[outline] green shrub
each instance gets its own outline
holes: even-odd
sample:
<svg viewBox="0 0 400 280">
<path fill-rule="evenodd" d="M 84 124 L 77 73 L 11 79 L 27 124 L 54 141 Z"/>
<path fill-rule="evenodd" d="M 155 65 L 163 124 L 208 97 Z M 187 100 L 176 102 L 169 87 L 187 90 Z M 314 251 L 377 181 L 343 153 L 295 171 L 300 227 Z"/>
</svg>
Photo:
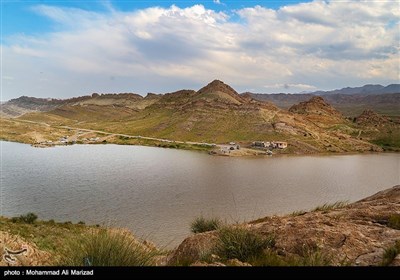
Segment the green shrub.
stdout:
<svg viewBox="0 0 400 280">
<path fill-rule="evenodd" d="M 275 243 L 275 239 L 272 235 L 267 237 L 254 232 L 248 228 L 240 227 L 236 227 L 229 226 L 220 229 L 218 235 L 218 240 L 215 248 L 216 254 L 222 258 L 227 259 L 237 259 L 241 261 L 247 261 L 253 258 L 257 258 L 263 254 L 263 250 L 267 248 L 273 247 Z"/>
<path fill-rule="evenodd" d="M 135 240 L 131 234 L 123 231 L 112 231 L 105 229 L 94 229 L 91 233 L 85 236 L 80 240 L 75 240 L 71 241 L 67 248 L 62 254 L 59 265 L 72 266 L 145 266 L 154 265 L 154 258 L 157 252 L 144 246 L 144 245 Z"/>
<path fill-rule="evenodd" d="M 388 226 L 394 229 L 396 229 L 400 230 L 400 214 L 394 214 L 390 216 L 388 220 Z"/>
<path fill-rule="evenodd" d="M 381 265 L 383 266 L 387 266 L 391 264 L 398 254 L 400 254 L 400 240 L 398 240 L 394 245 L 386 249 L 385 249 L 382 260 Z"/>
<path fill-rule="evenodd" d="M 24 215 L 22 215 L 18 217 L 15 217 L 11 218 L 11 221 L 15 223 L 18 222 L 23 223 L 32 224 L 37 220 L 38 216 L 35 214 L 31 212 Z"/>
<path fill-rule="evenodd" d="M 201 216 L 201 217 L 196 218 L 191 224 L 191 231 L 194 233 L 200 233 L 215 230 L 219 228 L 222 224 L 221 220 L 217 219 L 218 218 L 207 219 Z"/>
</svg>

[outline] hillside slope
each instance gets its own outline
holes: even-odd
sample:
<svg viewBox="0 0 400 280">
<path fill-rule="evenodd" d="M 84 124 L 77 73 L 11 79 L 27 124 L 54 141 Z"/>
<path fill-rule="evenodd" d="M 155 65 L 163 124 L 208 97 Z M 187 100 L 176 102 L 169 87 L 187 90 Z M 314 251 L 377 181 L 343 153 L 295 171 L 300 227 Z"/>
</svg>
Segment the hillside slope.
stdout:
<svg viewBox="0 0 400 280">
<path fill-rule="evenodd" d="M 289 144 L 287 149 L 276 151 L 281 153 L 353 152 L 358 151 L 380 151 L 379 147 L 367 141 L 375 139 L 372 133 L 366 138 L 360 137 L 360 130 L 367 130 L 365 126 L 361 126 L 346 118 L 338 111 L 327 103 L 322 97 L 315 97 L 291 107 L 289 111 L 281 109 L 269 102 L 256 100 L 246 95 L 240 95 L 232 88 L 221 81 L 215 80 L 197 91 L 191 90 L 181 90 L 176 92 L 158 95 L 150 94 L 145 97 L 130 93 L 126 94 L 98 94 L 54 102 L 58 105 L 46 112 L 27 113 L 16 119 L 44 124 L 51 127 L 58 127 L 81 128 L 120 134 L 142 136 L 179 141 L 189 141 L 201 143 L 214 143 L 221 144 L 231 142 L 239 142 L 242 146 L 249 147 L 253 141 L 285 141 Z M 6 129 L 0 137 L 7 140 L 12 133 L 12 125 Z M 393 132 L 398 130 L 395 124 Z M 13 121 L 9 120 L 7 125 Z"/>
</svg>

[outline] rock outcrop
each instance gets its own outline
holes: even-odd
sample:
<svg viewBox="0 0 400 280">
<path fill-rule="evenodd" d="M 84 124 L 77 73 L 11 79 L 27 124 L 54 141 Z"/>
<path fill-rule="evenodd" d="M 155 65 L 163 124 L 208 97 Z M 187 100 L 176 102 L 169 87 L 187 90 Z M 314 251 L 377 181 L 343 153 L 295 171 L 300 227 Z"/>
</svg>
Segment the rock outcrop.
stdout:
<svg viewBox="0 0 400 280">
<path fill-rule="evenodd" d="M 332 117 L 341 118 L 343 117 L 341 113 L 330 105 L 331 104 L 326 103 L 324 99 L 322 97 L 318 96 L 313 96 L 310 100 L 302 102 L 298 104 L 292 106 L 289 110 L 290 112 L 300 114 L 310 114 L 328 116 Z"/>
<path fill-rule="evenodd" d="M 393 227 L 389 222 L 392 216 L 400 216 L 400 185 L 398 185 L 369 197 L 341 208 L 313 211 L 296 215 L 267 217 L 242 225 L 258 233 L 266 236 L 272 234 L 276 237 L 276 243 L 273 249 L 281 256 L 300 256 L 303 248 L 314 248 L 325 255 L 330 256 L 332 265 L 342 265 L 363 266 L 378 265 L 382 263 L 384 253 L 387 248 L 394 246 L 400 239 L 400 230 Z M 192 262 L 201 261 L 200 258 L 206 250 L 213 247 L 218 237 L 216 230 L 192 236 L 185 239 L 171 255 L 169 259 L 170 264 L 182 259 Z M 395 258 L 391 264 L 400 265 L 399 261 Z"/>
<path fill-rule="evenodd" d="M 376 126 L 381 126 L 387 124 L 389 121 L 389 119 L 374 112 L 373 110 L 367 109 L 368 110 L 364 110 L 362 114 L 360 116 L 356 118 L 356 123 L 360 125 L 367 126 L 371 125 Z"/>
</svg>

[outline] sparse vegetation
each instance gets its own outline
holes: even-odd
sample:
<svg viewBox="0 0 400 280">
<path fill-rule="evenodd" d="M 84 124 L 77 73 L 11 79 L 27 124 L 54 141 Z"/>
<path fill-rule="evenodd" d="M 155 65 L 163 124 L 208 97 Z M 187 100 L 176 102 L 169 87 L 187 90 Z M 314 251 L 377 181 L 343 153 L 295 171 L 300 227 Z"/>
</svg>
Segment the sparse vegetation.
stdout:
<svg viewBox="0 0 400 280">
<path fill-rule="evenodd" d="M 298 211 L 294 211 L 289 215 L 294 216 L 299 216 L 303 215 L 307 213 L 307 211 L 301 210 L 296 210 Z"/>
<path fill-rule="evenodd" d="M 383 266 L 387 266 L 391 264 L 398 254 L 400 254 L 400 240 L 397 240 L 395 244 L 394 245 L 387 248 L 384 252 L 382 261 L 381 265 Z"/>
<path fill-rule="evenodd" d="M 332 258 L 318 249 L 308 250 L 301 255 L 280 256 L 277 252 L 271 249 L 266 249 L 262 255 L 254 259 L 250 260 L 250 263 L 255 266 L 327 266 L 332 265 Z"/>
<path fill-rule="evenodd" d="M 0 231 L 6 231 L 11 234 L 21 236 L 25 241 L 35 243 L 39 249 L 50 252 L 55 258 L 58 258 L 59 251 L 64 245 L 66 240 L 68 240 L 77 236 L 84 235 L 92 228 L 91 226 L 75 224 L 67 224 L 55 222 L 54 220 L 45 221 L 37 220 L 33 223 L 15 222 L 15 218 L 7 219 L 9 218 L 0 217 Z"/>
<path fill-rule="evenodd" d="M 97 230 L 93 229 L 91 233 L 78 240 L 71 240 L 60 260 L 60 265 L 77 266 L 145 266 L 154 265 L 154 258 L 157 252 L 144 246 L 143 244 L 137 242 L 130 233 L 122 231 L 110 230 L 105 228 Z"/>
<path fill-rule="evenodd" d="M 400 214 L 394 214 L 390 216 L 388 220 L 388 226 L 394 229 L 400 230 Z"/>
<path fill-rule="evenodd" d="M 224 259 L 237 259 L 245 262 L 258 257 L 262 255 L 264 249 L 273 247 L 275 243 L 275 238 L 271 235 L 267 237 L 254 232 L 250 229 L 243 227 L 226 226 L 220 229 L 218 233 L 218 240 L 215 249 L 217 255 Z"/>
<path fill-rule="evenodd" d="M 288 258 L 287 263 L 287 265 L 294 266 L 327 266 L 331 265 L 332 261 L 332 258 L 317 247 L 309 246 L 303 246 L 302 250 L 300 251 L 298 256 L 294 256 L 290 258 Z"/>
<path fill-rule="evenodd" d="M 202 216 L 201 217 L 197 217 L 191 224 L 190 229 L 191 227 L 191 232 L 196 233 L 200 233 L 209 231 L 216 230 L 222 226 L 222 222 L 220 219 L 216 218 L 207 219 Z"/>
<path fill-rule="evenodd" d="M 28 213 L 24 215 L 18 216 L 20 217 L 15 217 L 11 218 L 11 221 L 15 223 L 23 223 L 32 224 L 37 220 L 38 216 L 35 214 L 31 212 Z"/>
<path fill-rule="evenodd" d="M 330 210 L 341 208 L 345 207 L 348 203 L 347 201 L 336 201 L 338 202 L 330 203 L 326 203 L 322 205 L 318 206 L 312 210 L 310 210 L 314 212 L 317 211 L 326 212 Z"/>
<path fill-rule="evenodd" d="M 380 133 L 375 139 L 371 140 L 371 142 L 378 145 L 387 150 L 398 151 L 400 150 L 400 130 L 398 129 L 393 130 L 395 131 L 390 131 L 390 133 Z"/>
</svg>

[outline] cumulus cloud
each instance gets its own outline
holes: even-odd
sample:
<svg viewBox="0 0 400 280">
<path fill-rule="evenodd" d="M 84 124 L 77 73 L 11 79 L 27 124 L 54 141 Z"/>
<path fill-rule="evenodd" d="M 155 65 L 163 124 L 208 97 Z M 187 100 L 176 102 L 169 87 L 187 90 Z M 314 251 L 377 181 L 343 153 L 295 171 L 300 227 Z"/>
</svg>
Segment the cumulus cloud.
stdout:
<svg viewBox="0 0 400 280">
<path fill-rule="evenodd" d="M 107 12 L 94 12 L 73 8 L 64 8 L 42 5 L 33 7 L 33 11 L 52 20 L 58 26 L 55 31 L 33 37 L 18 35 L 6 38 L 3 48 L 3 75 L 15 77 L 13 82 L 3 86 L 3 99 L 15 97 L 21 94 L 39 96 L 70 96 L 95 92 L 135 91 L 144 94 L 148 92 L 166 92 L 184 88 L 196 89 L 215 78 L 222 79 L 241 92 L 250 89 L 260 92 L 273 92 L 279 89 L 286 91 L 339 88 L 345 86 L 357 86 L 366 83 L 391 83 L 399 80 L 399 11 L 396 2 L 365 2 L 361 1 L 347 2 L 316 1 L 287 6 L 274 10 L 259 6 L 230 11 L 230 15 L 197 5 L 186 8 L 180 8 L 174 5 L 168 8 L 155 7 L 129 12 L 118 11 L 112 8 Z M 233 20 L 229 17 L 233 15 L 240 17 Z"/>
</svg>

